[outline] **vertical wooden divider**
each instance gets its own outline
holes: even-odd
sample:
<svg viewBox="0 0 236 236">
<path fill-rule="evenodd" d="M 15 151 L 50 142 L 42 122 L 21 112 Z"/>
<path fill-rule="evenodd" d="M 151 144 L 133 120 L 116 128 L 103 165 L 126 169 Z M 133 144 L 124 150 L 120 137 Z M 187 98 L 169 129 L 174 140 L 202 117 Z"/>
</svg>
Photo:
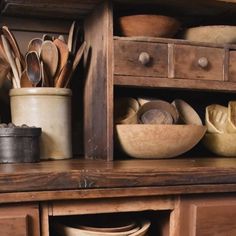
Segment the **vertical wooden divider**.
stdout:
<svg viewBox="0 0 236 236">
<path fill-rule="evenodd" d="M 94 159 L 113 160 L 113 20 L 112 7 L 110 1 L 106 1 L 96 7 L 92 13 L 86 17 L 84 24 L 85 35 L 85 39 L 87 43 L 87 47 L 84 58 L 86 73 L 86 77 L 84 89 L 84 139 L 85 159 Z"/>
</svg>

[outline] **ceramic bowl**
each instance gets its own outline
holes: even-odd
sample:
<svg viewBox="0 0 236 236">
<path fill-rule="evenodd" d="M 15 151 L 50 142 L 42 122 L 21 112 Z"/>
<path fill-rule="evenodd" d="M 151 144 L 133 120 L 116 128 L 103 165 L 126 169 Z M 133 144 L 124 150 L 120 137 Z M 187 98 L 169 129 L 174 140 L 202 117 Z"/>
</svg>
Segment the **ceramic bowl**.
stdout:
<svg viewBox="0 0 236 236">
<path fill-rule="evenodd" d="M 217 133 L 206 133 L 203 139 L 203 142 L 207 149 L 211 151 L 213 153 L 219 156 L 224 156 L 231 157 L 229 156 L 235 157 L 236 153 L 236 146 L 235 142 L 236 138 L 236 133 L 225 133 L 221 134 Z"/>
<path fill-rule="evenodd" d="M 184 33 L 183 38 L 187 40 L 200 42 L 215 43 L 225 44 L 228 43 L 236 43 L 236 26 L 222 25 L 213 25 L 209 26 L 204 26 L 194 27 L 187 29 Z"/>
<path fill-rule="evenodd" d="M 177 123 L 179 116 L 177 109 L 171 104 L 165 101 L 159 100 L 154 100 L 156 101 L 151 101 L 146 103 L 141 106 L 137 113 L 137 115 L 139 123 L 144 124 L 170 124 Z"/>
<path fill-rule="evenodd" d="M 137 158 L 169 158 L 178 156 L 184 153 L 189 150 L 197 144 L 205 134 L 206 130 L 206 126 L 190 125 L 160 125 L 138 124 L 134 125 L 116 125 L 116 137 L 118 145 L 126 154 L 132 157 Z"/>
<path fill-rule="evenodd" d="M 127 16 L 123 16 L 118 19 L 119 26 L 121 31 L 121 35 L 129 37 L 136 36 L 140 36 L 161 37 L 171 37 L 175 35 L 178 30 L 180 26 L 180 22 L 174 18 L 172 17 L 161 15 L 131 15 Z"/>
<path fill-rule="evenodd" d="M 189 124 L 202 125 L 202 123 L 201 119 L 197 113 L 188 103 L 183 100 L 179 99 L 175 99 L 172 103 L 176 108 L 179 114 L 179 122 L 177 123 L 184 124 Z"/>
</svg>

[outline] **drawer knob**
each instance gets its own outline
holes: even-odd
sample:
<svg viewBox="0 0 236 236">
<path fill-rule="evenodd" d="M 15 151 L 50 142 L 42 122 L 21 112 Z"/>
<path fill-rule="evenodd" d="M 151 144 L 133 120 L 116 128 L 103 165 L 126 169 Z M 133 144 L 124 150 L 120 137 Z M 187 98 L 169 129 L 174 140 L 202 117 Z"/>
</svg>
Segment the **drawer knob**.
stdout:
<svg viewBox="0 0 236 236">
<path fill-rule="evenodd" d="M 139 62 L 141 62 L 142 65 L 147 65 L 150 61 L 150 55 L 146 52 L 141 52 L 139 56 L 139 60 L 138 58 Z"/>
<path fill-rule="evenodd" d="M 207 58 L 206 57 L 202 57 L 198 59 L 198 65 L 202 68 L 206 68 L 207 67 L 209 63 Z"/>
</svg>

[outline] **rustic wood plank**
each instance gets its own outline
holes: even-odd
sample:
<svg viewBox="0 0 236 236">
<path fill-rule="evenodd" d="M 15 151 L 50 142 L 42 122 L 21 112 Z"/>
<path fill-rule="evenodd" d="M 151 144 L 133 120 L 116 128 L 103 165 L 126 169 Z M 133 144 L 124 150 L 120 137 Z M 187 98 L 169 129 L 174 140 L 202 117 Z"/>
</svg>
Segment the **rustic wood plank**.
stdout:
<svg viewBox="0 0 236 236">
<path fill-rule="evenodd" d="M 188 185 L 171 186 L 149 187 L 137 187 L 115 188 L 105 188 L 93 189 L 71 190 L 44 191 L 22 192 L 0 193 L 0 203 L 30 202 L 42 201 L 63 200 L 89 199 L 111 198 L 114 197 L 151 196 L 181 195 L 184 194 L 198 194 L 203 193 L 207 194 L 212 193 L 222 193 L 226 192 L 231 193 L 236 192 L 236 184 L 209 184 L 199 185 L 201 184 L 193 185 Z"/>
<path fill-rule="evenodd" d="M 175 197 L 152 197 L 145 196 L 147 197 L 142 197 L 120 198 L 115 198 L 97 199 L 96 201 L 92 200 L 86 200 L 88 199 L 73 201 L 64 201 L 56 202 L 52 203 L 52 216 L 72 215 L 91 214 L 96 213 L 96 214 L 100 213 L 125 212 L 139 211 L 150 210 L 170 210 L 174 209 L 174 205 Z"/>
<path fill-rule="evenodd" d="M 82 0 L 78 1 L 71 0 L 71 1 L 44 1 L 46 0 L 41 1 L 37 0 L 38 1 L 26 0 L 19 1 L 11 0 L 5 0 L 2 8 L 2 14 L 10 16 L 26 16 L 43 17 L 48 18 L 48 17 L 68 19 L 78 18 L 83 17 L 89 13 L 101 0 L 90 0 L 86 1 Z"/>
<path fill-rule="evenodd" d="M 207 91 L 211 91 L 211 93 L 214 89 L 216 91 L 227 92 L 235 92 L 236 90 L 236 83 L 232 82 L 222 81 L 211 81 L 211 84 L 209 88 L 209 81 L 199 80 L 181 79 L 169 78 L 171 79 L 165 78 L 148 77 L 126 76 L 121 76 L 115 75 L 114 78 L 114 84 L 116 85 L 130 87 L 134 87 L 155 88 L 166 88 L 185 89 L 202 90 Z"/>
<path fill-rule="evenodd" d="M 44 162 L 32 164 L 15 164 L 11 165 L 3 164 L 0 167 L 0 193 L 12 192 L 35 191 L 66 190 L 108 188 L 130 187 L 161 186 L 199 185 L 208 184 L 234 184 L 236 180 L 236 158 L 203 158 L 201 159 L 183 159 L 161 160 L 133 160 L 109 162 L 90 160 L 92 161 L 78 160 L 62 161 Z"/>
<path fill-rule="evenodd" d="M 85 155 L 86 158 L 103 159 L 111 160 L 113 155 L 113 124 L 112 120 L 113 114 L 113 82 L 112 55 L 113 41 L 112 37 L 113 33 L 112 18 L 112 10 L 110 4 L 106 1 L 105 3 L 96 8 L 96 9 L 86 20 L 84 25 L 85 33 L 85 39 L 87 43 L 87 49 L 85 53 L 85 67 L 87 71 L 85 84 L 84 107 L 84 120 L 85 124 L 84 131 Z"/>
</svg>

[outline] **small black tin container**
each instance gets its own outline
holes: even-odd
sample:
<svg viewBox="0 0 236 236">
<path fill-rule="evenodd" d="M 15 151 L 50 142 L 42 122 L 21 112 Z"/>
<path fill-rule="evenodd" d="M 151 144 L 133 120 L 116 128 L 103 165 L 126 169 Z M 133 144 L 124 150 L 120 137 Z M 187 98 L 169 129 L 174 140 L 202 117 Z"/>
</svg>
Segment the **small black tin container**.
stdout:
<svg viewBox="0 0 236 236">
<path fill-rule="evenodd" d="M 21 127 L 14 127 L 8 128 L 10 127 L 6 128 L 0 128 L 0 163 L 20 163 L 35 162 L 39 162 L 40 160 L 40 142 L 41 128 L 33 128 L 29 127 L 25 128 Z"/>
</svg>

